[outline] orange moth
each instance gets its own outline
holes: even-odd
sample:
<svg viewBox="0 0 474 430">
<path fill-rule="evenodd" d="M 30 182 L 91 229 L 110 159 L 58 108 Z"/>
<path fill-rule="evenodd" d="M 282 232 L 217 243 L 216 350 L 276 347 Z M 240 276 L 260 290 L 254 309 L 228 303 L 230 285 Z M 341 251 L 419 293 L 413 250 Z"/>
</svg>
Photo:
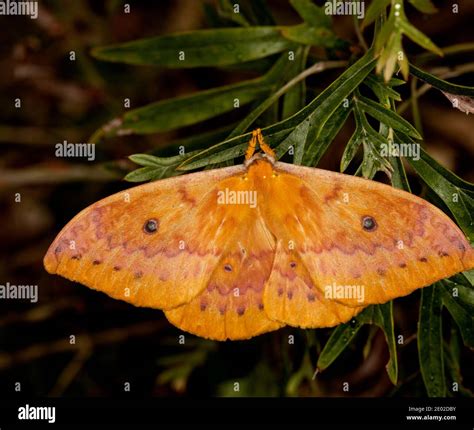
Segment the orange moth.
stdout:
<svg viewBox="0 0 474 430">
<path fill-rule="evenodd" d="M 255 130 L 252 135 L 243 165 L 205 171 L 166 179 L 132 188 L 104 199 L 85 209 L 66 225 L 51 245 L 44 259 L 45 269 L 135 305 L 163 309 L 168 320 L 179 328 L 202 337 L 220 340 L 246 339 L 288 325 L 304 328 L 329 327 L 348 321 L 368 305 L 387 302 L 446 277 L 474 268 L 474 251 L 458 227 L 439 209 L 414 195 L 377 182 L 323 170 L 276 162 L 273 151 L 264 142 L 260 130 Z M 262 152 L 255 154 L 257 142 Z"/>
</svg>

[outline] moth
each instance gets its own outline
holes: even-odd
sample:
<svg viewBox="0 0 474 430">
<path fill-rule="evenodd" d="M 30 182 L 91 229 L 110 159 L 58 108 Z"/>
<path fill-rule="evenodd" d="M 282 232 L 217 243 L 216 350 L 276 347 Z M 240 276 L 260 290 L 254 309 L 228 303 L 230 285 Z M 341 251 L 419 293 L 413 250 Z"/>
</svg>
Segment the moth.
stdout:
<svg viewBox="0 0 474 430">
<path fill-rule="evenodd" d="M 246 339 L 287 325 L 304 328 L 330 327 L 348 321 L 368 305 L 384 303 L 454 274 L 474 268 L 474 251 L 458 227 L 438 208 L 411 194 L 374 181 L 318 169 L 277 162 L 273 150 L 264 142 L 260 129 L 252 133 L 243 165 L 211 170 L 165 179 L 132 188 L 104 199 L 83 210 L 65 226 L 53 242 L 44 258 L 45 269 L 134 305 L 162 309 L 170 322 L 181 329 L 202 337 L 218 340 Z"/>
</svg>

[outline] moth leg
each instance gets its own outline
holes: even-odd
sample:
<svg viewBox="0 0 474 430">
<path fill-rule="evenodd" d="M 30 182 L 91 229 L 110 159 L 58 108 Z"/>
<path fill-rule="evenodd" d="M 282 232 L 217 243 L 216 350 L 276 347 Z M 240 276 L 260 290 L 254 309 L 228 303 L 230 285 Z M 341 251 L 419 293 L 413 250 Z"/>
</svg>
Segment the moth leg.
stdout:
<svg viewBox="0 0 474 430">
<path fill-rule="evenodd" d="M 265 141 L 262 134 L 260 129 L 256 129 L 257 137 L 260 148 L 264 153 L 273 158 L 275 158 L 275 153 Z"/>
<path fill-rule="evenodd" d="M 248 148 L 247 148 L 245 156 L 245 160 L 249 160 L 253 155 L 254 154 L 257 142 L 258 130 L 254 130 L 252 133 L 252 136 L 248 144 Z"/>
</svg>

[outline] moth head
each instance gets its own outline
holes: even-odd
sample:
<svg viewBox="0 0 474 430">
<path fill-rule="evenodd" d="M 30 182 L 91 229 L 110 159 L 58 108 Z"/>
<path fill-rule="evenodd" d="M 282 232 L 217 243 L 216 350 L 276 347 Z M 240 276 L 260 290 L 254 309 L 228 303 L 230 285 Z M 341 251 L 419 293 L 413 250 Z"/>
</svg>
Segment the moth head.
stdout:
<svg viewBox="0 0 474 430">
<path fill-rule="evenodd" d="M 249 168 L 252 164 L 263 161 L 268 163 L 272 166 L 272 168 L 275 163 L 275 158 L 265 153 L 257 153 L 254 155 L 249 159 L 244 161 L 244 167 Z"/>
</svg>

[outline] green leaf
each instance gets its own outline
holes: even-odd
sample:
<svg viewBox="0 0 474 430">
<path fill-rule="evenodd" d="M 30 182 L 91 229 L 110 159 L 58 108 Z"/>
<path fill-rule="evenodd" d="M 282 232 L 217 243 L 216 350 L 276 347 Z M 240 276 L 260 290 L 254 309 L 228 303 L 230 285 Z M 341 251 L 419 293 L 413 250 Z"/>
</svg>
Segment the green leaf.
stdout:
<svg viewBox="0 0 474 430">
<path fill-rule="evenodd" d="M 210 29 L 142 39 L 126 43 L 94 48 L 91 54 L 101 60 L 139 65 L 152 65 L 176 68 L 187 68 L 230 65 L 262 58 L 291 48 L 293 44 L 281 35 L 281 28 L 270 26 L 261 27 Z"/>
<path fill-rule="evenodd" d="M 290 134 L 285 140 L 284 143 L 290 147 L 294 147 L 294 153 L 293 164 L 302 164 L 303 156 L 305 152 L 306 138 L 307 138 L 310 126 L 310 120 L 308 117 L 306 120 L 293 130 Z"/>
<path fill-rule="evenodd" d="M 388 41 L 390 37 L 394 36 L 395 30 L 395 18 L 392 13 L 389 18 L 383 25 L 375 40 L 375 53 L 378 54 L 385 48 L 386 51 L 386 46 Z"/>
<path fill-rule="evenodd" d="M 259 78 L 196 93 L 176 98 L 156 102 L 127 112 L 122 119 L 115 119 L 95 133 L 92 140 L 96 141 L 103 135 L 111 136 L 130 133 L 145 134 L 167 131 L 200 122 L 236 109 L 234 101 L 238 100 L 240 107 L 260 97 L 269 94 L 290 64 L 285 54 L 277 60 L 266 74 Z"/>
<path fill-rule="evenodd" d="M 429 38 L 412 25 L 405 19 L 401 19 L 398 21 L 399 27 L 404 34 L 419 45 L 432 52 L 442 56 L 444 55 L 440 48 L 435 45 Z"/>
<path fill-rule="evenodd" d="M 346 107 L 344 105 L 340 105 L 337 109 L 331 116 L 320 131 L 316 139 L 312 140 L 308 145 L 302 159 L 302 165 L 309 166 L 316 166 L 345 123 L 349 115 L 352 110 L 352 106 Z"/>
<path fill-rule="evenodd" d="M 146 154 L 134 154 L 129 156 L 129 159 L 135 163 L 142 166 L 153 167 L 160 167 L 164 166 L 162 160 L 170 160 L 168 159 L 161 159 L 158 157 L 152 155 Z M 173 158 L 175 157 L 171 157 L 169 158 Z"/>
<path fill-rule="evenodd" d="M 379 100 L 383 100 L 387 97 L 397 101 L 401 101 L 401 97 L 399 93 L 391 88 L 390 82 L 386 83 L 380 77 L 371 74 L 363 81 L 364 85 L 370 88 L 373 92 L 378 98 Z M 404 80 L 400 82 L 405 83 Z"/>
<path fill-rule="evenodd" d="M 396 31 L 391 32 L 388 40 L 378 60 L 376 70 L 379 74 L 383 69 L 383 74 L 385 81 L 390 80 L 395 70 L 396 65 L 398 61 L 398 56 L 401 49 L 401 42 L 402 36 L 400 31 L 394 30 Z"/>
<path fill-rule="evenodd" d="M 290 2 L 293 7 L 298 13 L 305 22 L 314 27 L 322 27 L 331 28 L 332 23 L 329 15 L 325 14 L 324 9 L 315 5 L 311 0 L 290 0 Z"/>
<path fill-rule="evenodd" d="M 217 116 L 235 109 L 234 103 L 235 99 L 239 100 L 240 107 L 270 92 L 272 85 L 264 83 L 260 80 L 245 82 L 200 92 L 194 94 L 153 103 L 126 113 L 123 117 L 122 123 L 115 133 L 123 131 L 145 134 L 167 131 L 198 123 Z"/>
<path fill-rule="evenodd" d="M 452 330 L 452 333 L 449 345 L 445 342 L 444 345 L 444 354 L 445 364 L 451 378 L 452 382 L 456 382 L 458 385 L 459 394 L 460 396 L 472 398 L 474 394 L 462 384 L 463 378 L 461 373 L 459 353 L 459 349 L 462 343 L 459 339 L 459 336 L 455 330 Z"/>
<path fill-rule="evenodd" d="M 474 270 L 469 270 L 471 271 L 464 272 L 461 274 L 466 280 L 473 289 L 474 287 Z"/>
<path fill-rule="evenodd" d="M 423 380 L 429 397 L 446 397 L 446 385 L 443 352 L 442 333 L 442 322 L 441 315 L 442 311 L 441 288 L 440 284 L 436 283 L 430 287 L 423 288 L 421 295 L 420 314 L 418 326 L 418 340 L 419 362 Z"/>
<path fill-rule="evenodd" d="M 446 307 L 458 326 L 465 345 L 471 348 L 474 348 L 474 292 L 472 288 L 459 284 L 453 282 L 448 280 L 445 280 L 440 283 L 443 288 L 443 303 Z"/>
<path fill-rule="evenodd" d="M 420 151 L 420 159 L 407 158 L 407 160 L 412 166 L 421 178 L 443 201 L 449 209 L 457 222 L 470 241 L 474 242 L 474 186 L 464 181 L 456 176 L 440 165 L 421 148 Z M 396 133 L 396 141 L 401 142 L 410 142 L 406 136 L 400 139 Z"/>
<path fill-rule="evenodd" d="M 385 11 L 386 7 L 390 4 L 391 0 L 373 0 L 369 6 L 365 14 L 365 17 L 361 25 L 362 30 L 369 25 L 384 11 Z"/>
<path fill-rule="evenodd" d="M 340 167 L 340 171 L 343 172 L 347 169 L 357 152 L 362 142 L 362 134 L 361 136 L 362 130 L 357 127 L 350 139 L 346 145 L 344 152 L 341 158 Z"/>
<path fill-rule="evenodd" d="M 313 27 L 305 23 L 297 25 L 283 28 L 282 33 L 288 40 L 305 45 L 309 45 L 320 46 L 328 48 L 335 48 L 341 40 L 334 34 L 332 30 L 326 28 L 320 27 L 319 28 Z"/>
<path fill-rule="evenodd" d="M 390 357 L 389 361 L 386 366 L 387 373 L 392 383 L 396 386 L 398 377 L 398 363 L 396 345 L 394 332 L 393 309 L 393 302 L 391 301 L 381 305 L 374 305 L 373 323 L 379 326 L 382 330 L 385 336 L 389 351 Z"/>
<path fill-rule="evenodd" d="M 317 368 L 322 371 L 328 367 L 344 350 L 349 344 L 364 324 L 374 324 L 380 327 L 384 333 L 388 344 L 390 354 L 390 358 L 386 368 L 390 379 L 393 384 L 397 384 L 398 370 L 396 347 L 394 332 L 392 301 L 383 305 L 377 305 L 369 306 L 349 323 L 339 325 L 335 328 L 320 354 L 317 363 Z"/>
<path fill-rule="evenodd" d="M 357 104 L 362 110 L 381 122 L 395 130 L 398 130 L 408 135 L 421 140 L 422 138 L 414 126 L 407 121 L 392 110 L 386 108 L 381 104 L 367 98 L 361 96 L 357 98 Z"/>
<path fill-rule="evenodd" d="M 372 179 L 379 170 L 385 173 L 390 177 L 392 169 L 392 167 L 390 163 L 381 153 L 382 148 L 387 147 L 389 143 L 386 137 L 373 129 L 367 120 L 364 112 L 359 105 L 360 94 L 355 99 L 355 111 L 356 124 L 360 131 L 359 136 L 363 145 L 363 160 L 361 165 L 356 173 L 358 175 L 362 174 L 364 178 Z"/>
<path fill-rule="evenodd" d="M 365 56 L 360 59 L 350 67 L 334 81 L 321 93 L 304 109 L 297 114 L 298 116 L 304 113 L 308 112 L 304 119 L 299 123 L 285 140 L 287 147 L 293 146 L 295 149 L 295 154 L 303 152 L 305 147 L 310 147 L 312 142 L 315 140 L 328 119 L 343 102 L 358 86 L 373 68 L 376 60 L 372 58 L 372 51 L 368 51 Z M 303 150 L 297 148 L 302 145 Z"/>
<path fill-rule="evenodd" d="M 126 175 L 124 179 L 130 182 L 138 182 L 151 181 L 171 176 L 179 175 L 181 172 L 177 171 L 176 167 L 185 159 L 191 156 L 194 152 L 170 157 L 158 157 L 147 154 L 136 154 L 129 156 L 130 160 L 145 167 L 140 168 L 133 171 Z"/>
<path fill-rule="evenodd" d="M 383 157 L 380 153 L 378 146 L 380 145 L 374 138 L 376 134 L 366 133 L 362 135 L 363 137 L 362 141 L 364 149 L 364 155 L 361 167 L 361 172 L 363 177 L 368 179 L 372 179 L 378 171 L 384 172 L 390 177 L 392 168 L 388 160 Z"/>
<path fill-rule="evenodd" d="M 438 12 L 438 10 L 433 4 L 430 0 L 409 0 L 410 5 L 411 4 L 421 12 L 423 13 L 432 14 Z"/>
<path fill-rule="evenodd" d="M 393 170 L 392 174 L 391 179 L 392 186 L 406 191 L 411 192 L 409 183 L 407 178 L 405 169 L 401 160 L 400 157 L 390 157 L 390 163 L 392 166 Z"/>
<path fill-rule="evenodd" d="M 410 73 L 425 82 L 442 91 L 457 95 L 462 95 L 472 97 L 474 97 L 474 87 L 465 86 L 461 85 L 453 84 L 439 78 L 418 68 L 412 64 L 410 64 Z"/>
<path fill-rule="evenodd" d="M 157 180 L 162 178 L 163 176 L 164 169 L 160 167 L 142 167 L 131 172 L 126 175 L 123 179 L 129 182 L 141 182 Z"/>
<path fill-rule="evenodd" d="M 360 329 L 365 324 L 364 315 L 373 311 L 368 308 L 349 323 L 338 325 L 332 332 L 330 338 L 329 338 L 319 356 L 317 364 L 317 368 L 322 371 L 331 365 L 347 347 L 354 338 Z"/>
</svg>

